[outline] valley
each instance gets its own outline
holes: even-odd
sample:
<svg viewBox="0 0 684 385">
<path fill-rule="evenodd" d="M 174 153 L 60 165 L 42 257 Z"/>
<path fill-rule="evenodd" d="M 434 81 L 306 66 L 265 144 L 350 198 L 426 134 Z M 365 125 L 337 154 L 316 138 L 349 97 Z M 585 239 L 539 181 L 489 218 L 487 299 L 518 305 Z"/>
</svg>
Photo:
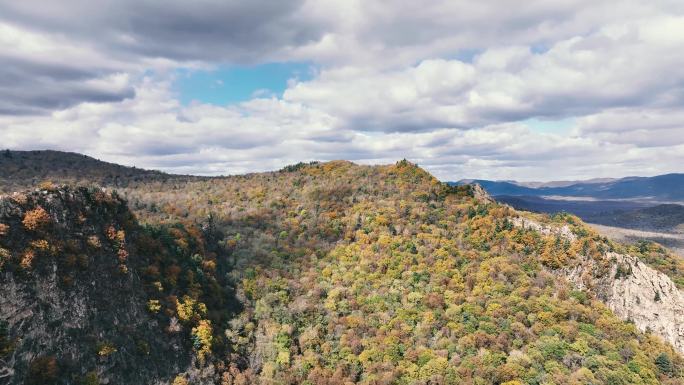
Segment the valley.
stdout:
<svg viewBox="0 0 684 385">
<path fill-rule="evenodd" d="M 611 239 L 620 242 L 632 243 L 642 241 L 647 241 L 656 242 L 670 249 L 679 255 L 684 257 L 684 234 L 680 232 L 678 233 L 665 232 L 647 231 L 601 225 L 591 223 L 590 226 Z"/>
<path fill-rule="evenodd" d="M 552 214 L 567 212 L 578 216 L 591 225 L 602 234 L 618 242 L 630 242 L 647 241 L 656 242 L 668 247 L 680 255 L 684 255 L 684 206 L 679 192 L 684 191 L 684 177 L 680 173 L 647 178 L 632 177 L 619 179 L 606 178 L 584 181 L 537 183 L 523 183 L 511 181 L 500 182 L 479 180 L 498 201 L 507 204 L 517 209 Z"/>
</svg>

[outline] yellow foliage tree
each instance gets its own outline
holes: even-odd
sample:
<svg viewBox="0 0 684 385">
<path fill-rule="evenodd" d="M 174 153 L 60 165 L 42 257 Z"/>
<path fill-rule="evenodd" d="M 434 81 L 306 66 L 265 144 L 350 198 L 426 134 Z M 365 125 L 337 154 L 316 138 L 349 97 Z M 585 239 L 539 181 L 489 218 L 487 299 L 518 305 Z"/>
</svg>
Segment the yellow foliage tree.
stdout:
<svg viewBox="0 0 684 385">
<path fill-rule="evenodd" d="M 192 329 L 193 342 L 195 350 L 200 361 L 204 361 L 205 357 L 211 352 L 213 337 L 212 330 L 211 321 L 207 320 L 200 320 L 197 326 Z"/>
<path fill-rule="evenodd" d="M 28 211 L 25 215 L 22 221 L 25 228 L 32 231 L 38 230 L 50 223 L 50 217 L 46 210 L 39 206 L 36 209 Z"/>
</svg>

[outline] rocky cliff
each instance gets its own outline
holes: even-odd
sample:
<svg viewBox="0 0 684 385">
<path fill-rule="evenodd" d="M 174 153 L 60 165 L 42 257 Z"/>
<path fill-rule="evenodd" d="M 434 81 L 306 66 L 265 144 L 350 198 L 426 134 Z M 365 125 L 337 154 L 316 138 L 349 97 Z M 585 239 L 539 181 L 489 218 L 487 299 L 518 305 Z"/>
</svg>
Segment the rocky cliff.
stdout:
<svg viewBox="0 0 684 385">
<path fill-rule="evenodd" d="M 631 321 L 642 331 L 649 331 L 660 336 L 674 346 L 680 352 L 684 353 L 684 325 L 681 321 L 684 316 L 684 295 L 667 275 L 657 271 L 632 256 L 613 253 L 607 253 L 605 257 L 609 263 L 607 265 L 588 258 L 572 268 L 563 271 L 564 275 L 579 288 L 590 290 L 600 299 L 617 315 L 623 319 Z"/>
<path fill-rule="evenodd" d="M 180 336 L 167 333 L 147 308 L 146 292 L 137 272 L 144 257 L 137 251 L 135 238 L 130 236 L 138 225 L 121 198 L 98 189 L 47 188 L 26 194 L 17 194 L 0 198 L 0 382 L 10 384 L 134 384 L 167 382 L 177 373 L 189 365 L 191 354 Z"/>
<path fill-rule="evenodd" d="M 658 335 L 671 344 L 680 352 L 684 354 L 684 325 L 680 322 L 684 316 L 684 295 L 669 276 L 652 268 L 634 256 L 612 252 L 606 252 L 598 257 L 581 256 L 569 266 L 554 271 L 554 273 L 563 277 L 573 284 L 576 288 L 590 292 L 603 302 L 619 317 L 634 323 L 639 330 L 651 332 Z M 555 235 L 573 242 L 577 238 L 568 226 L 552 226 L 540 223 L 529 218 L 517 217 L 512 221 L 515 226 L 532 229 L 544 235 Z"/>
</svg>

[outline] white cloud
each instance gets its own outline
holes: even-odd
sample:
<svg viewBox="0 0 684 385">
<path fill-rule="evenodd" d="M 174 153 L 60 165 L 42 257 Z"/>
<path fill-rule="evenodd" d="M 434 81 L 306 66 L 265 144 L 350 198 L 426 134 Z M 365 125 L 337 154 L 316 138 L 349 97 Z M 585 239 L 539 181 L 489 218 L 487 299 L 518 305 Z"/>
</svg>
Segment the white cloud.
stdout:
<svg viewBox="0 0 684 385">
<path fill-rule="evenodd" d="M 481 177 L 508 179 L 552 179 L 676 172 L 684 159 L 684 2 L 671 0 L 644 2 L 601 0 L 528 1 L 524 6 L 507 0 L 414 2 L 404 1 L 298 1 L 286 4 L 205 1 L 191 6 L 184 2 L 109 2 L 107 7 L 74 1 L 54 5 L 0 0 L 0 57 L 6 63 L 0 71 L 0 146 L 20 149 L 51 148 L 83 152 L 112 161 L 185 173 L 220 174 L 272 169 L 301 160 L 345 158 L 362 162 L 391 162 L 404 157 L 417 161 L 442 178 Z M 210 68 L 223 63 L 305 60 L 321 68 L 309 81 L 291 80 L 281 99 L 258 89 L 251 100 L 238 105 L 181 104 L 172 90 L 174 69 L 181 67 Z M 569 120 L 576 122 L 570 130 L 536 130 L 523 123 L 529 119 Z"/>
<path fill-rule="evenodd" d="M 673 50 L 677 38 L 659 39 L 662 29 L 654 32 L 654 27 L 660 25 L 660 19 L 622 23 L 618 26 L 609 25 L 590 35 L 558 41 L 542 54 L 534 54 L 527 46 L 513 46 L 489 49 L 477 56 L 472 64 L 456 60 L 428 59 L 413 67 L 390 71 L 374 68 L 345 67 L 322 71 L 319 77 L 311 81 L 297 84 L 285 92 L 284 98 L 290 101 L 306 103 L 343 118 L 343 124 L 363 130 L 402 131 L 430 130 L 445 127 L 476 127 L 494 123 L 538 117 L 561 117 L 590 114 L 609 108 L 654 105 L 681 105 L 684 99 L 684 50 Z M 662 20 L 665 25 L 674 24 L 669 16 Z M 684 37 L 678 45 L 684 48 Z M 684 26 L 684 17 L 677 19 Z"/>
</svg>

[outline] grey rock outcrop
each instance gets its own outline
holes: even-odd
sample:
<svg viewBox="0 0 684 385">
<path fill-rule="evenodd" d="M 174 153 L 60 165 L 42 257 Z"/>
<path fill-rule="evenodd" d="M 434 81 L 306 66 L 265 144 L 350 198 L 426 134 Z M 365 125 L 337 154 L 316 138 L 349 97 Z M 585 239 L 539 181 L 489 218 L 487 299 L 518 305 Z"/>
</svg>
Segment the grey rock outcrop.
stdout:
<svg viewBox="0 0 684 385">
<path fill-rule="evenodd" d="M 635 326 L 642 331 L 649 331 L 660 336 L 674 346 L 680 352 L 684 353 L 684 294 L 668 276 L 650 267 L 636 258 L 631 256 L 608 252 L 605 256 L 609 262 L 608 266 L 603 266 L 592 259 L 586 258 L 574 267 L 570 269 L 563 270 L 563 275 L 578 288 L 590 290 L 620 318 L 634 322 Z"/>
<path fill-rule="evenodd" d="M 621 319 L 633 322 L 639 330 L 651 332 L 658 335 L 671 344 L 680 352 L 684 353 L 684 294 L 668 276 L 650 267 L 634 256 L 609 252 L 596 259 L 583 257 L 570 267 L 553 271 L 563 277 L 579 289 L 591 292 Z M 514 226 L 531 229 L 545 235 L 557 235 L 572 242 L 577 239 L 568 226 L 553 226 L 537 222 L 528 218 L 517 217 L 512 219 Z"/>
</svg>

